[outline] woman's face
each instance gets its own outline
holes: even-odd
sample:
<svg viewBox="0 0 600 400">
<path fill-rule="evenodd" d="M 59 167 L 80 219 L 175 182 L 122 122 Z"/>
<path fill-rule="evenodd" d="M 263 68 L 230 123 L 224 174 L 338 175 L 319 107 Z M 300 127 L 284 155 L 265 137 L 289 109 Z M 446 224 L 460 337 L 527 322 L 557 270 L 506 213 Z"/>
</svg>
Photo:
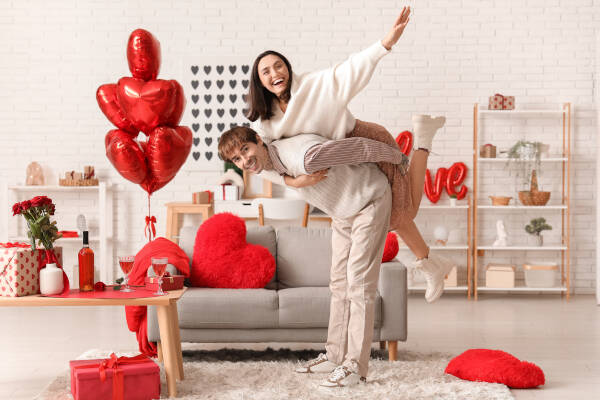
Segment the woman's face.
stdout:
<svg viewBox="0 0 600 400">
<path fill-rule="evenodd" d="M 284 93 L 288 86 L 289 80 L 289 71 L 286 65 L 282 59 L 275 55 L 269 54 L 264 57 L 259 61 L 258 68 L 258 75 L 263 86 L 269 91 L 279 97 Z"/>
</svg>

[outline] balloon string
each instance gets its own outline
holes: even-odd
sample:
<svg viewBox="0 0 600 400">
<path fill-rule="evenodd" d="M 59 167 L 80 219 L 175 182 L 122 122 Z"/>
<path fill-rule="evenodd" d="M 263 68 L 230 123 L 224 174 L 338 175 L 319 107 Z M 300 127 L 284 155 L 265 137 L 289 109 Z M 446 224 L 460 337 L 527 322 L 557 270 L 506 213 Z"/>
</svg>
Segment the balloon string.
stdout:
<svg viewBox="0 0 600 400">
<path fill-rule="evenodd" d="M 150 195 L 148 192 L 148 220 L 151 219 L 151 208 Z M 152 236 L 152 232 L 150 229 L 150 234 L 148 235 L 149 239 L 149 243 L 150 242 L 153 240 Z"/>
</svg>

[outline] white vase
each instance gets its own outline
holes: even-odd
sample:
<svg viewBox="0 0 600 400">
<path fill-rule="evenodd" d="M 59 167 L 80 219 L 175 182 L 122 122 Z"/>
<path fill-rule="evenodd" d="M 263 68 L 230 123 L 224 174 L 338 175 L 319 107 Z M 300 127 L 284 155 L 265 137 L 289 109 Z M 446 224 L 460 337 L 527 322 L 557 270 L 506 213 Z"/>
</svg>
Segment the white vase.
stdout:
<svg viewBox="0 0 600 400">
<path fill-rule="evenodd" d="M 40 270 L 40 290 L 41 294 L 46 295 L 52 295 L 61 293 L 63 290 L 63 273 L 62 269 L 58 268 L 55 263 L 48 263 L 44 268 Z"/>
</svg>

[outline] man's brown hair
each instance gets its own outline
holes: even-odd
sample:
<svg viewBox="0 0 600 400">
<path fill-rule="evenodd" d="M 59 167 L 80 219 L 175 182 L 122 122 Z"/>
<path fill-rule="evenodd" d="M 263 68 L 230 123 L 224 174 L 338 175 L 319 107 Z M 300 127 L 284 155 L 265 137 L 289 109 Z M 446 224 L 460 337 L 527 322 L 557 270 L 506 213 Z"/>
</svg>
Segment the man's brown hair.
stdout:
<svg viewBox="0 0 600 400">
<path fill-rule="evenodd" d="M 225 161 L 230 161 L 231 154 L 236 150 L 238 150 L 246 143 L 251 142 L 258 145 L 257 133 L 253 129 L 243 126 L 237 126 L 223 133 L 219 139 L 218 150 L 219 156 Z"/>
</svg>

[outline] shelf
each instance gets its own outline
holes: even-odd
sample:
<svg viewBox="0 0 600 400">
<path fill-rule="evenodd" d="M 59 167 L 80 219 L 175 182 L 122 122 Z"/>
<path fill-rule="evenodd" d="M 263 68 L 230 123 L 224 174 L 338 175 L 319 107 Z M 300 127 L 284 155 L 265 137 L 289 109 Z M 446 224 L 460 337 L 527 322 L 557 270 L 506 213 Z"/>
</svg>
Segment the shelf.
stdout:
<svg viewBox="0 0 600 400">
<path fill-rule="evenodd" d="M 512 159 L 508 158 L 485 158 L 479 157 L 477 162 L 488 163 L 495 163 L 518 162 L 537 162 L 537 160 Z M 543 162 L 565 162 L 569 160 L 565 157 L 561 158 L 562 157 L 551 157 L 549 158 L 542 158 L 538 161 Z"/>
<path fill-rule="evenodd" d="M 96 191 L 100 189 L 100 185 L 96 186 L 64 186 L 52 185 L 38 186 L 33 185 L 29 186 L 8 186 L 8 189 L 11 190 L 23 192 L 28 192 L 51 191 Z M 105 186 L 109 189 L 110 184 Z M 100 182 L 101 184 L 104 182 Z"/>
<path fill-rule="evenodd" d="M 568 206 L 564 205 L 557 205 L 535 206 L 501 206 L 485 205 L 481 205 L 476 207 L 479 209 L 483 209 L 506 210 L 542 210 L 546 209 L 551 210 L 566 210 Z"/>
<path fill-rule="evenodd" d="M 562 109 L 558 109 L 550 110 L 548 109 L 544 110 L 536 109 L 525 109 L 503 110 L 499 110 L 479 109 L 478 112 L 480 114 L 521 114 L 553 114 L 560 115 L 566 111 Z"/>
<path fill-rule="evenodd" d="M 523 287 L 505 288 L 489 288 L 484 286 L 480 286 L 476 289 L 480 292 L 565 292 L 567 291 L 565 287 L 559 287 L 561 286 L 543 288 L 527 287 L 521 286 Z"/>
<path fill-rule="evenodd" d="M 509 251 L 556 251 L 567 250 L 567 246 L 509 246 L 505 247 L 485 246 L 478 246 L 476 250 L 486 250 Z"/>
<path fill-rule="evenodd" d="M 61 238 L 56 240 L 57 243 L 64 242 L 75 242 L 82 243 L 83 238 L 82 237 L 78 237 L 76 238 Z M 30 238 L 26 237 L 12 237 L 8 240 L 13 241 L 25 242 L 29 243 Z M 97 237 L 89 237 L 89 241 L 94 242 L 99 242 L 101 238 Z M 111 240 L 108 237 L 107 240 Z"/>
<path fill-rule="evenodd" d="M 468 286 L 457 286 L 455 287 L 446 287 L 444 288 L 444 292 L 465 292 L 468 290 Z M 410 287 L 409 285 L 408 290 L 411 291 L 425 291 L 427 287 L 423 286 L 414 286 Z"/>
<path fill-rule="evenodd" d="M 439 245 L 429 245 L 430 250 L 468 250 L 470 246 L 466 245 L 449 245 L 445 246 Z M 404 246 L 400 246 L 399 250 L 405 250 L 410 251 L 409 247 Z"/>
<path fill-rule="evenodd" d="M 467 205 L 460 205 L 452 206 L 448 204 L 446 205 L 421 205 L 418 210 L 425 209 L 436 209 L 440 210 L 455 209 L 467 209 L 470 207 Z"/>
</svg>

